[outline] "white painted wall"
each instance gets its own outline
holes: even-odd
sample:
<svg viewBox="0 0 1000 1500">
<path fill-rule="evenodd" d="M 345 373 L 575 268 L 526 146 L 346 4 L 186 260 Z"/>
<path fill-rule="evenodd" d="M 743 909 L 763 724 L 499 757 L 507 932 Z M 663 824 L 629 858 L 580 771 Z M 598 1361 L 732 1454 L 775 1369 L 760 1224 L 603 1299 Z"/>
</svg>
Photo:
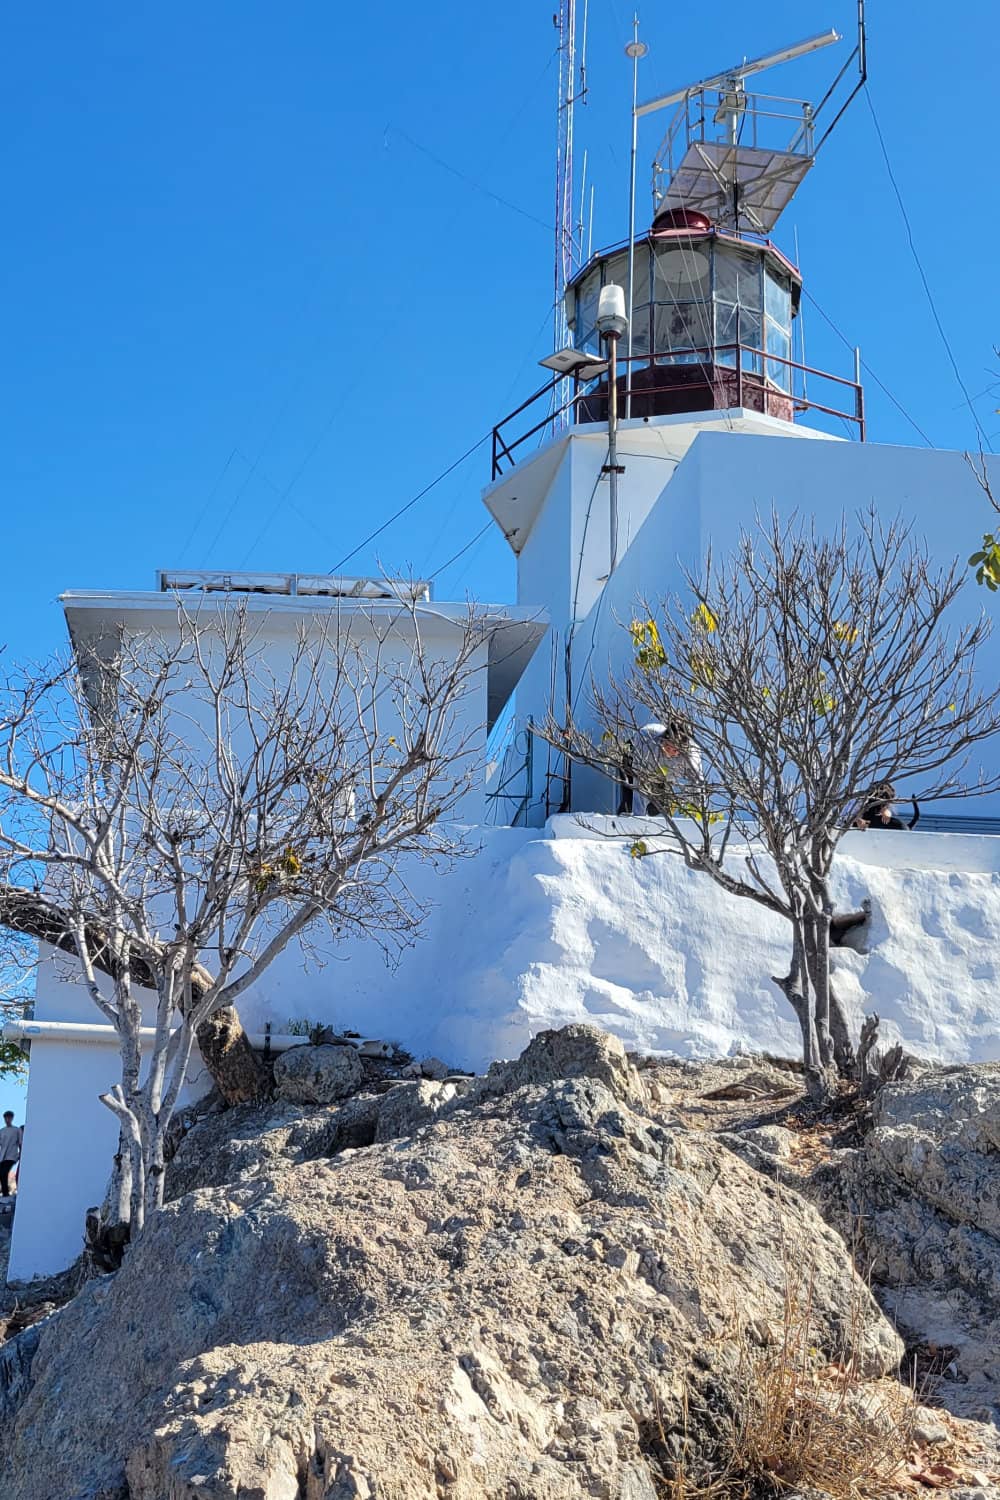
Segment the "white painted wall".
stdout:
<svg viewBox="0 0 1000 1500">
<path fill-rule="evenodd" d="M 637 599 L 644 596 L 654 602 L 682 590 L 684 569 L 697 570 L 711 546 L 719 554 L 731 548 L 741 526 L 752 526 L 757 513 L 767 518 L 773 506 L 785 518 L 795 513 L 830 528 L 873 503 L 887 521 L 899 516 L 912 519 L 915 537 L 926 541 L 933 556 L 944 565 L 958 555 L 963 563 L 990 522 L 989 506 L 964 454 L 846 442 L 790 442 L 777 436 L 715 430 L 698 433 L 640 528 L 609 584 L 575 634 L 573 655 L 581 722 L 586 722 L 586 683 L 626 667 L 632 651 L 624 624 L 634 616 Z M 574 807 L 608 809 L 614 792 L 598 778 L 582 776 L 574 784 Z M 952 611 L 955 622 L 998 607 L 971 580 Z M 1000 628 L 980 653 L 979 668 L 984 684 L 994 685 L 1000 675 Z M 941 811 L 994 814 L 1000 811 L 1000 794 L 941 804 Z M 991 775 L 1000 768 L 1000 742 L 975 751 L 974 765 Z M 623 487 L 646 485 L 646 472 L 627 469 Z M 1000 488 L 1000 460 L 991 460 L 995 485 Z M 527 707 L 519 696 L 519 712 Z"/>
<path fill-rule="evenodd" d="M 411 883 L 431 906 L 424 936 L 390 971 L 373 943 L 326 953 L 326 967 L 308 972 L 294 951 L 286 954 L 239 1005 L 247 1029 L 284 1028 L 291 1017 L 319 1021 L 400 1041 L 419 1056 L 435 1054 L 454 1066 L 482 1069 L 496 1057 L 516 1055 L 539 1030 L 580 1020 L 599 1024 L 636 1050 L 702 1057 L 756 1049 L 795 1056 L 798 1044 L 795 1018 L 769 976 L 787 969 L 789 936 L 785 923 L 753 902 L 734 898 L 669 854 L 638 861 L 628 857 L 631 830 L 615 838 L 613 820 L 557 818 L 545 829 L 470 829 L 471 856 L 445 875 L 415 866 Z M 835 894 L 842 909 L 854 909 L 866 895 L 875 904 L 870 954 L 836 953 L 836 982 L 857 1028 L 868 1010 L 880 1013 L 887 1036 L 924 1055 L 952 1062 L 1000 1057 L 1000 838 L 884 832 L 848 835 L 834 869 Z M 54 1271 L 78 1253 L 84 1210 L 102 1197 L 116 1138 L 113 1121 L 96 1097 L 114 1077 L 113 1049 L 37 1042 L 33 1047 L 23 1182 L 15 1223 L 11 1275 L 22 1277 Z M 63 985 L 48 967 L 39 995 L 40 1019 L 93 1016 L 81 987 Z"/>
<path fill-rule="evenodd" d="M 591 673 L 608 657 L 608 622 L 631 618 L 633 598 L 641 586 L 658 593 L 663 559 L 679 555 L 694 563 L 701 543 L 698 439 L 709 432 L 727 440 L 749 433 L 765 434 L 775 442 L 824 450 L 841 444 L 824 433 L 749 413 L 710 412 L 621 423 L 618 460 L 626 467 L 619 488 L 619 578 L 633 580 L 629 587 L 605 594 L 610 550 L 610 499 L 608 478 L 600 472 L 607 459 L 607 433 L 600 425 L 575 428 L 520 464 L 484 496 L 503 515 L 505 505 L 533 493 L 537 474 L 544 496 L 518 556 L 518 603 L 546 609 L 551 630 L 521 680 L 516 695 L 518 725 L 543 721 L 554 698 L 560 714 L 565 700 L 564 652 L 567 634 L 573 626 L 573 668 L 577 710 Z M 533 792 L 529 820 L 536 826 L 544 822 L 546 770 L 559 768 L 559 757 L 539 745 L 533 769 Z M 578 799 L 606 796 L 591 775 L 574 768 L 574 806 L 606 804 Z M 562 458 L 553 470 L 551 447 L 562 445 Z M 553 781 L 549 805 L 561 788 Z"/>
<path fill-rule="evenodd" d="M 330 640 L 330 686 L 336 686 L 337 670 L 333 643 L 339 635 L 344 644 L 345 665 L 349 670 L 352 650 L 364 654 L 367 663 L 374 663 L 376 648 L 386 682 L 395 673 L 405 676 L 411 668 L 414 650 L 409 617 L 393 605 L 370 603 L 338 610 L 336 600 L 248 596 L 248 627 L 253 633 L 262 671 L 280 683 L 287 677 L 300 629 L 308 632 L 318 648 Z M 474 770 L 474 776 L 453 813 L 463 822 L 480 823 L 484 813 L 488 642 L 484 642 L 471 657 L 466 681 L 454 702 L 452 745 L 463 749 L 462 771 Z M 133 632 L 150 631 L 171 644 L 180 636 L 175 605 L 168 595 L 113 595 L 71 596 L 67 608 L 75 639 L 96 638 L 120 628 Z M 419 616 L 422 648 L 429 661 L 454 662 L 462 640 L 463 610 L 427 604 Z M 179 694 L 171 703 L 172 711 L 204 729 L 210 743 L 212 732 L 208 704 Z M 197 609 L 206 651 L 210 652 L 215 611 L 226 608 L 223 596 L 214 596 L 207 602 L 188 601 L 189 609 Z M 380 727 L 387 736 L 399 731 L 399 722 L 390 695 L 379 698 Z M 233 734 L 239 750 L 239 725 Z M 347 723 L 354 711 L 348 704 Z"/>
<path fill-rule="evenodd" d="M 116 1045 L 46 1040 L 32 1043 L 23 1146 L 8 1274 L 11 1281 L 52 1274 L 66 1267 L 82 1251 L 85 1212 L 102 1201 L 118 1139 L 117 1122 L 98 1097 L 121 1077 Z M 73 971 L 69 961 L 43 944 L 37 975 L 35 1014 L 37 1020 L 79 1021 L 103 1025 L 104 1019 L 89 998 L 82 984 L 69 981 Z M 212 1082 L 196 1058 L 181 1104 L 200 1096 Z M 155 1021 L 155 1007 L 148 1005 L 149 1024 Z"/>
</svg>

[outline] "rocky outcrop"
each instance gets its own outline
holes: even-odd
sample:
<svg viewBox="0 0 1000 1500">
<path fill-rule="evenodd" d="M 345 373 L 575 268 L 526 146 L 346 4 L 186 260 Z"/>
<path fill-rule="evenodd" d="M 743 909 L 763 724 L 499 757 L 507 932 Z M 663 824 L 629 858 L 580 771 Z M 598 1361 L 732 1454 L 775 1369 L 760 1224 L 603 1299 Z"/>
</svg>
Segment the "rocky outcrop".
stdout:
<svg viewBox="0 0 1000 1500">
<path fill-rule="evenodd" d="M 1000 1414 L 1000 1123 L 1000 1064 L 973 1067 L 925 1070 L 917 1079 L 884 1088 L 875 1101 L 873 1127 L 857 1149 L 845 1152 L 816 1176 L 815 1187 L 822 1209 L 870 1268 L 881 1301 L 915 1345 L 918 1358 L 952 1411 L 995 1422 Z"/>
<path fill-rule="evenodd" d="M 863 1368 L 872 1376 L 895 1368 L 902 1346 L 855 1274 L 843 1243 L 808 1203 L 759 1174 L 712 1136 L 659 1117 L 647 1086 L 613 1039 L 578 1026 L 538 1037 L 521 1058 L 468 1088 L 425 1080 L 354 1098 L 337 1109 L 246 1111 L 209 1116 L 191 1131 L 172 1165 L 172 1199 L 115 1275 L 89 1284 L 71 1303 L 29 1333 L 35 1343 L 7 1358 L 17 1392 L 0 1427 L 4 1500 L 492 1500 L 655 1500 L 648 1448 L 652 1428 L 685 1425 L 689 1434 L 733 1400 L 738 1343 L 780 1340 L 788 1276 L 809 1267 L 817 1348 L 835 1359 L 852 1336 Z"/>
<path fill-rule="evenodd" d="M 477 1087 L 479 1097 L 510 1093 L 526 1086 L 547 1083 L 557 1079 L 588 1078 L 602 1083 L 622 1102 L 642 1110 L 649 1107 L 650 1094 L 637 1069 L 630 1061 L 618 1039 L 584 1024 L 573 1024 L 562 1028 L 540 1033 L 517 1060 L 493 1063 Z"/>
<path fill-rule="evenodd" d="M 360 1088 L 364 1076 L 362 1063 L 357 1049 L 349 1045 L 328 1045 L 295 1046 L 278 1055 L 274 1063 L 275 1090 L 280 1098 L 296 1103 L 326 1105 L 348 1097 Z"/>
</svg>

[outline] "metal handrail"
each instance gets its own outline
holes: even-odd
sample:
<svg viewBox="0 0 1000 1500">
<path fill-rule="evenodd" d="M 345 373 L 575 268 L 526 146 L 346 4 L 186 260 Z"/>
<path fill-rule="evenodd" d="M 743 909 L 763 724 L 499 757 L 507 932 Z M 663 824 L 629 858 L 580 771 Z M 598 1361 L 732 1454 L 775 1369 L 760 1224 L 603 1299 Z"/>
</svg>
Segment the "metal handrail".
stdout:
<svg viewBox="0 0 1000 1500">
<path fill-rule="evenodd" d="M 497 770 L 497 785 L 486 793 L 487 822 L 494 826 L 518 826 L 520 819 L 526 815 L 531 795 L 533 748 L 533 723 L 530 715 L 523 724 L 519 724 L 516 717 L 512 717 L 507 728 Z M 503 804 L 517 801 L 506 825 L 499 824 L 495 821 L 504 811 Z M 524 789 L 519 796 L 507 789 L 523 779 Z"/>
<path fill-rule="evenodd" d="M 739 343 L 698 346 L 618 358 L 619 367 L 632 365 L 655 370 L 675 367 L 679 357 L 710 356 L 701 363 L 719 363 L 719 356 L 736 354 L 735 365 L 720 364 L 721 369 L 734 371 L 737 384 L 737 407 L 742 408 L 745 375 L 761 381 L 765 394 L 792 400 L 796 411 L 814 411 L 857 424 L 860 442 L 866 440 L 863 387 L 857 382 L 754 346 Z M 568 411 L 575 414 L 581 403 L 603 394 L 599 380 L 582 388 L 578 379 L 571 397 L 513 438 L 504 436 L 504 429 L 564 381 L 566 376 L 558 373 L 496 424 L 492 432 L 492 479 L 497 479 L 517 462 L 515 451 L 550 426 L 555 432 L 559 418 Z M 844 410 L 769 384 L 766 369 L 767 362 L 779 364 L 789 370 L 828 381 L 854 391 L 854 410 Z M 638 393 L 633 385 L 633 395 L 652 396 L 674 389 L 672 383 L 646 385 Z M 759 371 L 745 366 L 745 355 L 761 366 Z M 699 361 L 695 360 L 691 367 L 697 368 Z"/>
</svg>

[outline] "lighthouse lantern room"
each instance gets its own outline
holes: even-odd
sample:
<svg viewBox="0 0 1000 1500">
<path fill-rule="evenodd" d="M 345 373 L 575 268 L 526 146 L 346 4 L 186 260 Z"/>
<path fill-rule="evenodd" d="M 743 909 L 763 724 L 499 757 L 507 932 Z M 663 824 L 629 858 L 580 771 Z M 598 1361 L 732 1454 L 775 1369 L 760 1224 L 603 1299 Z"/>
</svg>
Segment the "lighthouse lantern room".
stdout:
<svg viewBox="0 0 1000 1500">
<path fill-rule="evenodd" d="M 601 355 L 596 319 L 601 287 L 614 283 L 624 287 L 631 314 L 631 355 L 624 357 L 620 399 L 625 415 L 638 418 L 701 410 L 743 408 L 790 420 L 794 416 L 792 324 L 798 310 L 801 288 L 799 272 L 772 243 L 719 230 L 702 211 L 669 207 L 661 210 L 647 235 L 633 244 L 634 289 L 628 281 L 629 247 L 598 254 L 567 289 L 567 317 L 575 347 Z M 607 414 L 607 382 L 603 379 L 581 394 L 578 421 L 604 421 Z"/>
<path fill-rule="evenodd" d="M 565 298 L 555 325 L 573 340 L 542 362 L 557 373 L 493 431 L 493 477 L 495 481 L 521 456 L 516 449 L 548 430 L 554 435 L 567 426 L 737 410 L 791 423 L 802 412 L 824 414 L 864 439 L 864 408 L 858 370 L 838 375 L 808 367 L 793 337 L 803 287 L 798 269 L 768 236 L 816 160 L 817 153 L 867 78 L 864 9 L 859 0 L 857 44 L 818 103 L 747 90 L 750 78 L 813 53 L 841 40 L 833 29 L 646 102 L 633 101 L 632 204 L 635 200 L 635 143 L 638 121 L 672 105 L 674 111 L 653 161 L 651 227 L 637 235 L 634 210 L 627 240 L 596 253 L 561 278 L 573 236 L 567 223 L 557 224 L 557 278 Z M 628 315 L 627 338 L 622 337 L 607 368 L 608 345 L 597 324 L 601 292 L 611 284 L 623 288 Z M 572 91 L 560 105 L 561 161 L 564 173 Z M 647 50 L 637 35 L 627 51 L 635 63 Z"/>
<path fill-rule="evenodd" d="M 804 382 L 793 356 L 792 324 L 798 313 L 802 283 L 797 269 L 768 238 L 850 99 L 842 101 L 828 125 L 824 113 L 856 59 L 859 89 L 865 78 L 864 15 L 859 6 L 858 45 L 817 109 L 807 101 L 747 91 L 748 78 L 841 40 L 834 29 L 752 61 L 744 61 L 713 76 L 635 107 L 632 122 L 672 105 L 675 109 L 653 164 L 653 220 L 650 230 L 637 240 L 633 223 L 627 248 L 598 253 L 566 286 L 566 320 L 578 349 L 600 353 L 595 312 L 602 287 L 613 282 L 625 287 L 631 328 L 621 376 L 624 416 L 644 418 L 703 410 L 739 408 L 793 421 Z M 604 421 L 607 411 L 608 384 L 594 381 L 579 399 L 577 421 Z M 834 393 L 826 408 L 864 424 L 860 392 L 843 402 L 844 393 Z"/>
</svg>

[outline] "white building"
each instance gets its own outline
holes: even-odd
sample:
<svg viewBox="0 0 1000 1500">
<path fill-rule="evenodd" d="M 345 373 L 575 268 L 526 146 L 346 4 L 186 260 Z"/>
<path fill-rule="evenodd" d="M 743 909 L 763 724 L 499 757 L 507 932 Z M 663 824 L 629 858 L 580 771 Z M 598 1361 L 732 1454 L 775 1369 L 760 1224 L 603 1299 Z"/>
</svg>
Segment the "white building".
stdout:
<svg viewBox="0 0 1000 1500">
<path fill-rule="evenodd" d="M 735 901 L 670 861 L 627 861 L 613 839 L 582 839 L 579 824 L 552 816 L 565 802 L 564 768 L 528 727 L 584 698 L 589 680 L 625 662 L 634 600 L 669 595 L 712 545 L 725 549 L 755 512 L 804 513 L 832 526 L 846 513 L 873 504 L 887 517 L 905 516 L 942 560 L 974 550 L 990 512 L 966 455 L 880 445 L 866 440 L 863 393 L 854 375 L 807 374 L 793 356 L 800 274 L 766 237 L 811 161 L 812 138 L 787 151 L 740 145 L 738 130 L 727 145 L 683 138 L 653 226 L 631 246 L 600 252 L 569 281 L 566 313 L 576 344 L 561 364 L 578 370 L 567 406 L 555 419 L 548 385 L 495 430 L 493 478 L 483 500 L 517 556 L 517 604 L 488 610 L 498 629 L 483 638 L 481 687 L 468 703 L 469 724 L 483 744 L 516 689 L 516 712 L 500 765 L 470 792 L 463 813 L 482 852 L 422 889 L 433 901 L 425 939 L 390 973 L 373 945 L 354 944 L 317 974 L 290 950 L 240 1003 L 250 1033 L 300 1017 L 388 1037 L 471 1068 L 515 1052 L 541 1027 L 591 1018 L 619 1033 L 631 1047 L 701 1054 L 748 1046 L 795 1052 L 798 1028 L 768 977 L 782 961 L 782 924 L 752 903 Z M 852 955 L 841 979 L 859 1018 L 874 993 L 891 1037 L 948 1060 L 995 1055 L 1000 1007 L 1000 843 L 970 833 L 848 835 L 839 876 L 845 901 L 874 900 L 877 956 Z M 116 1138 L 115 1122 L 95 1097 L 114 1077 L 114 1045 L 63 1031 L 38 1040 L 32 1052 L 22 1186 L 9 1274 L 21 1277 L 58 1270 L 79 1248 L 84 1209 L 100 1200 Z M 170 625 L 170 584 L 213 592 L 236 586 L 265 627 L 277 669 L 295 626 L 353 606 L 340 579 L 194 576 L 170 578 L 153 594 L 70 593 L 63 598 L 71 637 L 81 643 L 108 629 Z M 629 358 L 620 367 L 616 473 L 609 473 L 608 383 L 594 329 L 601 291 L 609 283 L 628 287 L 633 260 Z M 47 962 L 39 974 L 36 1021 L 79 1027 L 99 1020 L 82 990 Z M 593 813 L 612 808 L 613 789 L 598 777 L 574 776 L 569 806 Z M 446 652 L 459 608 L 425 600 L 426 626 Z M 748 119 L 753 101 L 728 75 L 713 85 Z M 981 830 L 1000 808 L 989 800 L 961 809 Z M 980 663 L 992 683 L 1000 672 L 1000 635 Z M 673 912 L 678 920 L 649 923 L 649 910 Z M 686 106 L 707 85 L 678 96 Z M 973 587 L 966 607 L 984 602 Z"/>
<path fill-rule="evenodd" d="M 490 486 L 484 500 L 518 556 L 518 602 L 542 601 L 551 622 L 549 635 L 526 669 L 517 694 L 518 727 L 541 722 L 552 705 L 560 718 L 569 695 L 579 721 L 585 722 L 588 684 L 628 665 L 632 651 L 627 627 L 641 598 L 656 603 L 683 591 L 685 569 L 696 573 L 711 547 L 717 554 L 732 546 L 741 526 L 753 525 L 754 512 L 814 517 L 820 530 L 834 530 L 843 516 L 874 504 L 886 519 L 905 517 L 942 563 L 974 550 L 989 520 L 989 505 L 966 454 L 838 440 L 801 422 L 735 409 L 649 416 L 619 424 L 618 562 L 608 580 L 610 541 L 606 427 L 576 423 Z M 504 771 L 505 806 L 536 827 L 563 805 L 563 759 L 536 743 L 529 761 L 523 733 Z M 925 808 L 926 826 L 961 829 L 967 820 L 1000 816 L 1000 794 Z M 570 806 L 613 811 L 614 788 L 576 770 Z M 1000 629 L 980 652 L 979 669 L 987 686 L 1000 678 Z M 993 600 L 970 581 L 960 608 L 976 615 Z M 1000 771 L 1000 744 L 986 743 L 981 764 L 987 777 Z M 995 492 L 1000 493 L 1000 460 L 987 460 Z"/>
<path fill-rule="evenodd" d="M 62 597 L 68 631 L 86 671 L 103 644 L 119 635 L 153 635 L 171 644 L 179 636 L 178 598 L 210 634 L 213 615 L 238 603 L 261 650 L 264 667 L 279 681 L 303 631 L 320 645 L 328 641 L 332 622 L 363 653 L 366 641 L 378 642 L 379 659 L 387 672 L 412 660 L 416 628 L 424 660 L 452 663 L 463 645 L 470 612 L 467 605 L 434 601 L 427 583 L 407 583 L 404 603 L 399 582 L 300 575 L 160 573 L 155 592 L 73 591 Z M 78 981 L 73 962 L 44 952 L 38 972 L 33 1021 L 18 1030 L 33 1038 L 25 1136 L 9 1271 L 11 1279 L 57 1271 L 78 1254 L 85 1210 L 100 1201 L 117 1135 L 115 1119 L 97 1098 L 116 1079 L 117 1041 Z M 455 809 L 455 819 L 473 828 L 485 822 L 487 738 L 545 630 L 543 611 L 512 606 L 476 606 L 476 632 L 480 640 L 454 702 L 453 738 L 477 772 Z M 291 1018 L 350 1025 L 349 1014 L 370 1013 L 360 1024 L 396 1035 L 404 1033 L 403 1016 L 388 1016 L 376 997 L 379 989 L 389 998 L 393 980 L 378 954 L 359 945 L 360 956 L 327 948 L 320 954 L 333 968 L 306 970 L 300 948 L 288 950 L 262 985 L 249 995 L 243 1014 L 248 1031 L 284 1033 Z M 353 982 L 350 1003 L 332 976 L 350 957 Z M 380 729 L 393 732 L 389 699 L 380 708 Z M 366 990 L 363 971 L 376 989 L 375 1004 L 357 1003 Z M 188 1092 L 200 1093 L 207 1081 L 196 1068 Z M 200 708 L 181 699 L 173 711 L 197 715 Z"/>
</svg>

